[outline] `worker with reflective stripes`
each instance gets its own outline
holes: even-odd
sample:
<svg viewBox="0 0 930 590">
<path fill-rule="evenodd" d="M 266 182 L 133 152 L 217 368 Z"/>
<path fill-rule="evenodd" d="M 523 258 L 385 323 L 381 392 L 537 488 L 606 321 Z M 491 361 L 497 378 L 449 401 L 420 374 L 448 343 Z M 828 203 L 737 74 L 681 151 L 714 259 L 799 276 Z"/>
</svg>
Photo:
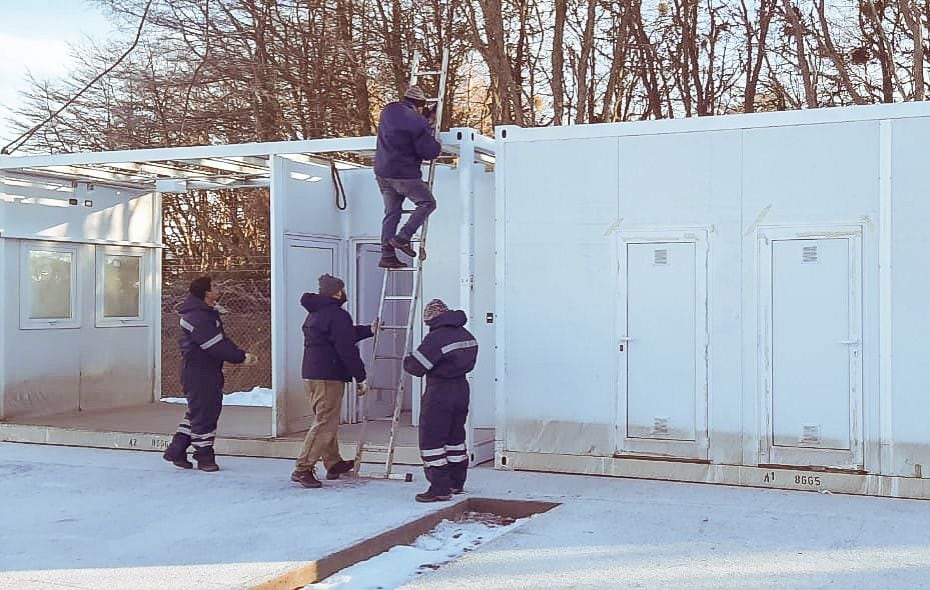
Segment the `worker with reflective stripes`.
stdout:
<svg viewBox="0 0 930 590">
<path fill-rule="evenodd" d="M 190 469 L 194 466 L 187 458 L 187 446 L 194 446 L 193 456 L 199 470 L 210 472 L 220 470 L 215 461 L 214 443 L 218 421 L 222 408 L 224 378 L 222 370 L 224 362 L 251 365 L 257 362 L 256 357 L 239 349 L 224 333 L 220 315 L 215 307 L 219 293 L 209 277 L 204 276 L 196 279 L 191 283 L 188 296 L 181 308 L 179 344 L 183 358 L 181 373 L 181 382 L 188 401 L 188 409 L 163 457 L 168 461 L 179 467 Z"/>
<path fill-rule="evenodd" d="M 430 330 L 419 347 L 404 359 L 404 370 L 415 376 L 426 376 L 426 389 L 421 401 L 419 428 L 419 447 L 426 477 L 430 484 L 428 491 L 415 496 L 418 502 L 431 502 L 449 500 L 452 494 L 462 493 L 467 474 L 468 458 L 465 442 L 466 436 L 465 424 L 469 409 L 469 386 L 466 375 L 474 369 L 477 358 L 478 345 L 472 334 L 464 328 L 468 318 L 463 311 L 450 311 L 441 300 L 435 299 L 427 304 L 422 315 Z"/>
</svg>

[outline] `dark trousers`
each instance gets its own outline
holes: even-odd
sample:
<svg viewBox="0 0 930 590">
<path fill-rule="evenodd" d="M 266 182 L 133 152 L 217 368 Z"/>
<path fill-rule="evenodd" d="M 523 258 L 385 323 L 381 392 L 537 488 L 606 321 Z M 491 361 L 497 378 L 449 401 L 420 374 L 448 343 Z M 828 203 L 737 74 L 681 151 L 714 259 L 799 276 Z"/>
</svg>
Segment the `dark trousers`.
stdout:
<svg viewBox="0 0 930 590">
<path fill-rule="evenodd" d="M 421 400 L 419 431 L 419 447 L 426 477 L 430 484 L 429 492 L 435 495 L 446 495 L 450 493 L 450 488 L 463 488 L 467 477 L 468 457 L 465 442 L 466 435 L 465 424 L 469 409 L 469 385 L 465 378 L 453 380 L 442 380 L 428 379 L 426 391 Z"/>
<path fill-rule="evenodd" d="M 215 462 L 214 445 L 218 421 L 222 408 L 222 390 L 214 387 L 192 387 L 186 391 L 188 403 L 188 408 L 173 437 L 171 442 L 166 451 L 166 455 L 173 460 L 185 457 L 189 446 L 194 448 L 193 457 L 198 463 L 210 464 Z"/>
<path fill-rule="evenodd" d="M 428 184 L 421 179 L 389 179 L 377 176 L 376 179 L 383 197 L 385 214 L 383 219 L 381 240 L 382 246 L 382 255 L 386 257 L 395 256 L 395 249 L 388 244 L 389 240 L 397 236 L 405 240 L 410 240 L 432 212 L 436 209 L 436 201 L 429 188 Z M 403 204 L 406 197 L 415 204 L 415 209 L 408 220 L 401 229 L 397 230 L 402 214 Z"/>
</svg>

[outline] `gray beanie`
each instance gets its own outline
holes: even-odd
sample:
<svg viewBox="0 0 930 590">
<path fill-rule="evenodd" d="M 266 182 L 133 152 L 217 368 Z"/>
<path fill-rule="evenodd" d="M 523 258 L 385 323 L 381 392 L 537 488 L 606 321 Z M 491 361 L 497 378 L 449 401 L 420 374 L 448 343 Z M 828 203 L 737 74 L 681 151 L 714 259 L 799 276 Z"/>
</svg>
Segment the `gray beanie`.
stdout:
<svg viewBox="0 0 930 590">
<path fill-rule="evenodd" d="M 432 299 L 426 306 L 423 313 L 424 321 L 427 323 L 438 317 L 449 310 L 445 303 L 439 299 Z"/>
<path fill-rule="evenodd" d="M 404 94 L 404 98 L 408 98 L 417 101 L 425 102 L 427 99 L 425 92 L 417 85 L 410 85 L 406 90 Z"/>
<path fill-rule="evenodd" d="M 344 282 L 340 279 L 327 274 L 323 274 L 319 279 L 319 294 L 325 296 L 335 297 L 339 292 L 343 290 L 345 286 Z"/>
</svg>

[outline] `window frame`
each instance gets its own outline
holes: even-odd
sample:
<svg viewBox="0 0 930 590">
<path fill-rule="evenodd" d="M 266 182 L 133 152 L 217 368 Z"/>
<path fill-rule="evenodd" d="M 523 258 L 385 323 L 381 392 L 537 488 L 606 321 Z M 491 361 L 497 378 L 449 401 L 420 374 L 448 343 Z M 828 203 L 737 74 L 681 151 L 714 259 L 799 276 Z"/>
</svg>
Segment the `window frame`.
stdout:
<svg viewBox="0 0 930 590">
<path fill-rule="evenodd" d="M 147 252 L 145 248 L 121 246 L 97 245 L 95 249 L 95 327 L 100 328 L 149 326 L 151 317 L 146 308 L 149 301 L 149 278 L 146 272 L 148 267 Z M 123 256 L 139 258 L 140 287 L 139 292 L 139 312 L 138 316 L 110 317 L 105 316 L 105 284 L 106 256 Z"/>
<path fill-rule="evenodd" d="M 45 242 L 23 242 L 21 247 L 19 296 L 20 304 L 20 329 L 25 330 L 58 329 L 71 329 L 80 328 L 82 322 L 79 273 L 79 246 Z M 70 318 L 64 319 L 45 318 L 29 318 L 32 304 L 32 296 L 31 259 L 30 254 L 35 251 L 65 253 L 71 255 L 70 292 Z"/>
</svg>

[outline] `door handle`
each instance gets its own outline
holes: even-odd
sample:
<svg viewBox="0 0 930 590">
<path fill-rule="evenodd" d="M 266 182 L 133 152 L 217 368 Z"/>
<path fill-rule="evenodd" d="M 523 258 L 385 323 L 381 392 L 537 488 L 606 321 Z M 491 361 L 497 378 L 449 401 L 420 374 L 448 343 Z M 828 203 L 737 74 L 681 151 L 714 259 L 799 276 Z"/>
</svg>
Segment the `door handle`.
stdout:
<svg viewBox="0 0 930 590">
<path fill-rule="evenodd" d="M 856 345 L 860 344 L 858 339 L 853 339 L 855 340 L 848 340 L 842 341 L 839 343 L 846 345 Z"/>
<path fill-rule="evenodd" d="M 624 342 L 628 342 L 632 341 L 632 338 L 627 336 L 621 336 L 620 338 L 619 336 L 619 341 Z"/>
</svg>

